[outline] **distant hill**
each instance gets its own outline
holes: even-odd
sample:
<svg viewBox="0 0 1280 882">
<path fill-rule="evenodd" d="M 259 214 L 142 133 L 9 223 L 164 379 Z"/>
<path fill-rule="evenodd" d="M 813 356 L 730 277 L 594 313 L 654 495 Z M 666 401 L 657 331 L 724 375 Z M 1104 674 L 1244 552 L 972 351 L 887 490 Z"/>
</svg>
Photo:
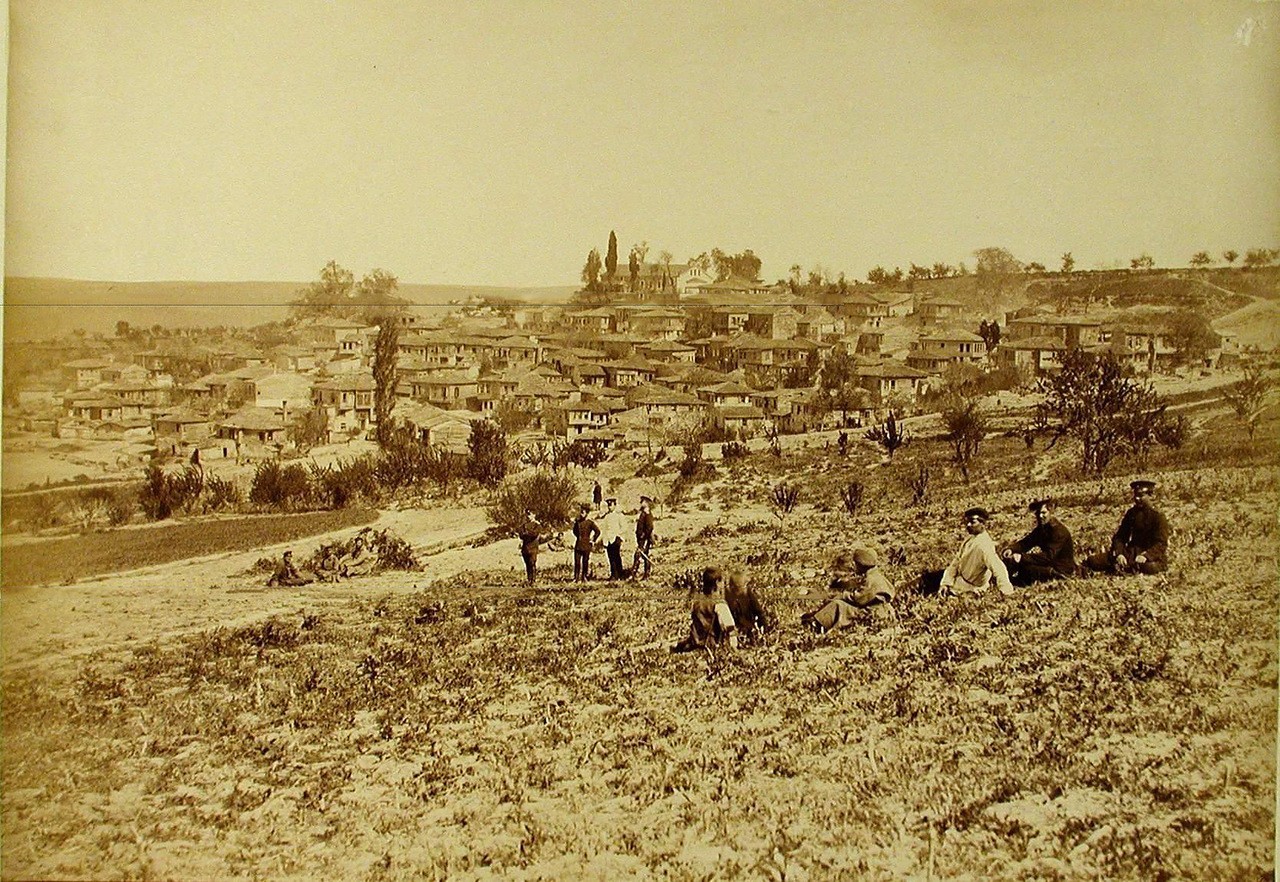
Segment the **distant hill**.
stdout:
<svg viewBox="0 0 1280 882">
<path fill-rule="evenodd" d="M 113 334 L 118 320 L 145 327 L 159 324 L 169 327 L 250 326 L 286 318 L 288 302 L 308 283 L 255 281 L 229 282 L 173 281 L 145 282 L 120 282 L 20 277 L 7 277 L 4 288 L 4 332 L 7 340 L 29 340 L 61 335 L 79 329 L 89 333 Z M 573 292 L 573 287 L 525 288 L 489 286 L 438 285 L 405 283 L 400 286 L 401 295 L 418 305 L 442 307 L 454 301 L 488 297 L 543 303 L 566 302 Z"/>
</svg>

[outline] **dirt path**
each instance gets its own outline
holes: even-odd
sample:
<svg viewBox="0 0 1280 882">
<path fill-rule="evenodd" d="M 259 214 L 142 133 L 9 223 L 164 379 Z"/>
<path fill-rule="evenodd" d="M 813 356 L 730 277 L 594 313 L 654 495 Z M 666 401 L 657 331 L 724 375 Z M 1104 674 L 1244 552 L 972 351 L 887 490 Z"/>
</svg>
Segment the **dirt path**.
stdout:
<svg viewBox="0 0 1280 882">
<path fill-rule="evenodd" d="M 476 570 L 516 570 L 520 563 L 517 540 L 508 539 L 477 547 L 470 544 L 490 526 L 481 507 L 383 510 L 373 527 L 391 529 L 415 546 L 424 565 L 421 572 L 390 572 L 335 584 L 314 584 L 291 589 L 264 588 L 265 577 L 247 572 L 260 557 L 277 555 L 291 547 L 300 558 L 310 555 L 321 543 L 351 536 L 355 527 L 284 544 L 187 560 L 63 585 L 36 586 L 5 591 L 0 616 L 0 663 L 6 671 L 37 665 L 49 669 L 77 661 L 97 651 L 125 648 L 215 627 L 240 625 L 277 615 L 289 615 L 349 602 L 355 598 L 410 592 L 433 581 Z M 661 526 L 667 536 L 683 538 L 724 517 L 718 508 L 665 517 Z M 543 568 L 570 561 L 569 551 L 546 551 L 541 559 Z"/>
</svg>

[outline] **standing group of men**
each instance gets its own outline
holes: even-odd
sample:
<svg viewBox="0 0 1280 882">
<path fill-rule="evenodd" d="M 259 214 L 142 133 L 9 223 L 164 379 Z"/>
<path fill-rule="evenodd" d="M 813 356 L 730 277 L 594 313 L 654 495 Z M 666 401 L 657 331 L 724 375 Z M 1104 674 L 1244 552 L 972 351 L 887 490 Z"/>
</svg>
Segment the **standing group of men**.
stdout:
<svg viewBox="0 0 1280 882">
<path fill-rule="evenodd" d="M 651 552 L 654 540 L 654 518 L 651 511 L 651 498 L 642 495 L 634 527 L 636 549 L 630 573 L 625 567 L 622 558 L 622 545 L 630 524 L 626 515 L 618 509 L 615 496 L 604 500 L 605 510 L 593 518 L 589 503 L 580 503 L 578 516 L 571 525 L 574 567 L 573 582 L 584 582 L 590 579 L 590 558 L 598 543 L 602 543 L 609 563 L 609 580 L 620 580 L 630 577 L 647 579 L 651 572 Z M 526 525 L 519 532 L 521 554 L 525 565 L 527 582 L 531 587 L 536 581 L 537 558 L 541 544 L 551 540 L 553 536 L 544 534 L 534 512 L 526 512 Z M 600 494 L 597 483 L 595 496 L 598 507 Z"/>
</svg>

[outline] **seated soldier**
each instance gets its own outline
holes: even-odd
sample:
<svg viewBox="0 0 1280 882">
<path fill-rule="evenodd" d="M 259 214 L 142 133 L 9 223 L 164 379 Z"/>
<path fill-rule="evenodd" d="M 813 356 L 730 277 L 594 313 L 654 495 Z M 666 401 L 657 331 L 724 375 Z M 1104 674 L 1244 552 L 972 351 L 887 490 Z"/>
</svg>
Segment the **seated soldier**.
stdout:
<svg viewBox="0 0 1280 882">
<path fill-rule="evenodd" d="M 802 624 L 820 633 L 850 626 L 861 617 L 861 611 L 869 609 L 878 617 L 892 615 L 891 603 L 896 591 L 878 566 L 878 558 L 874 550 L 858 546 L 852 553 L 839 555 L 833 565 L 834 576 L 829 589 L 837 594 L 820 608 L 801 617 Z"/>
<path fill-rule="evenodd" d="M 281 563 L 267 582 L 267 587 L 274 587 L 278 586 L 291 587 L 309 584 L 312 580 L 303 576 L 297 569 L 293 562 L 293 550 L 286 550 L 283 554 Z"/>
<path fill-rule="evenodd" d="M 365 536 L 357 535 L 353 541 L 352 551 L 339 561 L 339 571 L 344 578 L 351 578 L 371 574 L 377 563 L 377 557 L 367 546 Z"/>
<path fill-rule="evenodd" d="M 963 522 L 968 536 L 946 569 L 927 571 L 921 574 L 919 586 L 922 594 L 936 593 L 952 596 L 983 593 L 994 579 L 1001 594 L 1008 596 L 1014 593 L 1007 569 L 996 550 L 992 537 L 985 531 L 990 515 L 984 508 L 974 507 L 964 513 Z"/>
<path fill-rule="evenodd" d="M 724 577 L 719 567 L 708 567 L 702 572 L 701 593 L 692 604 L 690 633 L 688 637 L 671 648 L 671 652 L 688 652 L 700 649 L 711 650 L 724 643 L 736 646 L 735 624 L 729 608 L 720 595 Z"/>
<path fill-rule="evenodd" d="M 1027 507 L 1035 519 L 1036 525 L 1027 535 L 1012 544 L 1001 553 L 1009 572 L 1010 581 L 1014 586 L 1024 587 L 1036 583 L 1073 575 L 1076 569 L 1072 536 L 1067 528 L 1052 515 L 1052 503 L 1047 499 L 1036 499 Z"/>
<path fill-rule="evenodd" d="M 743 567 L 734 567 L 729 573 L 725 594 L 725 601 L 728 606 L 737 630 L 742 637 L 752 639 L 762 635 L 772 627 L 772 621 L 749 582 L 749 576 Z"/>
<path fill-rule="evenodd" d="M 1124 515 L 1108 550 L 1089 556 L 1082 564 L 1090 570 L 1112 574 L 1159 574 L 1167 569 L 1167 547 L 1169 532 L 1167 520 L 1150 502 L 1157 485 L 1148 479 L 1131 482 L 1133 504 Z"/>
</svg>

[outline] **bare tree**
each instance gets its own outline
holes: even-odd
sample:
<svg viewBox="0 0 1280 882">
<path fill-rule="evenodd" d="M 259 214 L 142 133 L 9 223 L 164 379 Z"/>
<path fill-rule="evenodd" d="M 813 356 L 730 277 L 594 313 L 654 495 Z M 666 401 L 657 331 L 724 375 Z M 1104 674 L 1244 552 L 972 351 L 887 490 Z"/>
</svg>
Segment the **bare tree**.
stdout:
<svg viewBox="0 0 1280 882">
<path fill-rule="evenodd" d="M 394 431 L 394 418 L 392 413 L 395 403 L 395 387 L 397 379 L 396 363 L 398 355 L 399 323 L 393 315 L 384 315 L 375 338 L 372 368 L 375 387 L 374 392 L 374 407 L 376 422 L 376 439 L 379 446 L 385 448 L 391 441 Z"/>
</svg>

